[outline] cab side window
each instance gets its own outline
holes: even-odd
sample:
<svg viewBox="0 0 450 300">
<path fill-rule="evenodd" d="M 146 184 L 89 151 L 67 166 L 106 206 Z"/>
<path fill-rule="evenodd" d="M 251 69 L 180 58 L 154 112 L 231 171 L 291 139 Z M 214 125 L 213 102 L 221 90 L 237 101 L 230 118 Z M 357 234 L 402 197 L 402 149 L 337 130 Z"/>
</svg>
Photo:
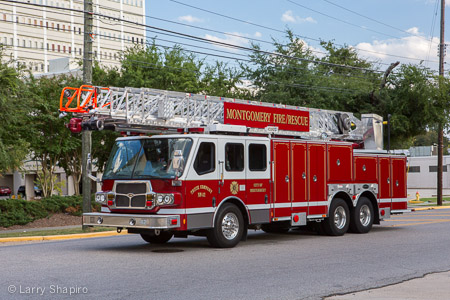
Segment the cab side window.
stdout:
<svg viewBox="0 0 450 300">
<path fill-rule="evenodd" d="M 266 145 L 262 144 L 250 144 L 248 148 L 249 168 L 250 171 L 265 171 L 267 168 L 267 154 Z"/>
<path fill-rule="evenodd" d="M 215 169 L 215 145 L 214 143 L 206 142 L 202 142 L 199 147 L 194 163 L 194 168 L 198 175 L 202 175 L 213 172 Z"/>
<path fill-rule="evenodd" d="M 244 169 L 244 145 L 239 143 L 227 143 L 225 146 L 225 165 L 226 171 L 243 171 Z"/>
</svg>

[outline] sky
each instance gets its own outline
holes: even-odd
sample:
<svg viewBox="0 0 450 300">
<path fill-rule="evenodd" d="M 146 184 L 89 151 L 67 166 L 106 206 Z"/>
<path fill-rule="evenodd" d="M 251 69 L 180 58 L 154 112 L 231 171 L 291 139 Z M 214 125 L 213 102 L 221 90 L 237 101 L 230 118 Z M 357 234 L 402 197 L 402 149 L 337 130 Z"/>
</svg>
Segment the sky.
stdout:
<svg viewBox="0 0 450 300">
<path fill-rule="evenodd" d="M 320 40 L 332 41 L 338 45 L 346 45 L 356 48 L 360 56 L 374 62 L 380 62 L 379 69 L 385 69 L 391 62 L 422 64 L 438 71 L 438 53 L 440 14 L 440 0 L 255 0 L 229 0 L 225 1 L 187 0 L 146 0 L 147 25 L 207 39 L 247 47 L 256 42 L 265 50 L 274 51 L 270 42 L 274 39 L 282 43 L 286 43 L 285 30 L 290 29 L 304 41 L 319 57 L 323 51 L 319 43 Z M 156 44 L 170 46 L 176 43 L 189 45 L 182 45 L 185 49 L 228 57 L 237 57 L 244 58 L 247 52 L 218 46 L 207 42 L 203 43 L 171 36 L 156 31 L 147 33 L 149 38 L 156 37 Z M 208 55 L 206 60 L 227 60 L 225 59 Z M 205 54 L 196 54 L 200 57 L 205 57 Z M 449 0 L 446 7 L 450 8 Z M 448 29 L 450 23 L 446 21 Z"/>
</svg>

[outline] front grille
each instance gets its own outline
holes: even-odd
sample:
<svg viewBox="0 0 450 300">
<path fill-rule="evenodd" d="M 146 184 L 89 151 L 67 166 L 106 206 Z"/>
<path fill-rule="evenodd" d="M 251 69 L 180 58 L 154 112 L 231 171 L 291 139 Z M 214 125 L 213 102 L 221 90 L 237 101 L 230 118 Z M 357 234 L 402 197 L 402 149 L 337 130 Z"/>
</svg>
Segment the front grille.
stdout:
<svg viewBox="0 0 450 300">
<path fill-rule="evenodd" d="M 116 196 L 116 207 L 123 207 L 130 208 L 128 207 L 139 208 L 145 208 L 146 202 L 146 198 L 145 194 L 147 191 L 147 186 L 145 182 L 141 182 L 135 183 L 137 182 L 129 183 L 126 182 L 122 183 L 117 183 L 115 188 Z M 132 194 L 134 195 L 131 198 L 127 195 Z"/>
<path fill-rule="evenodd" d="M 129 198 L 128 196 L 120 195 L 116 195 L 116 207 L 129 207 Z"/>
<path fill-rule="evenodd" d="M 141 195 L 137 196 L 134 196 L 131 200 L 131 207 L 145 207 L 146 202 L 146 198 L 145 195 Z"/>
<path fill-rule="evenodd" d="M 146 193 L 147 189 L 146 187 L 146 183 L 142 182 L 143 183 L 118 183 L 116 186 L 116 193 L 123 194 L 133 193 L 134 194 L 141 194 Z"/>
</svg>

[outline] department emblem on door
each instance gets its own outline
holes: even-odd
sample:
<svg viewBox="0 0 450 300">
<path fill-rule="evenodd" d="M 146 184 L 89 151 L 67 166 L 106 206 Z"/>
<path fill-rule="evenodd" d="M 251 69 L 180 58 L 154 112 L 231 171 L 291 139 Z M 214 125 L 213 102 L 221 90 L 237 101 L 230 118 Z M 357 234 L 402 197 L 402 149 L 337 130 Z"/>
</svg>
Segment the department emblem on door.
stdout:
<svg viewBox="0 0 450 300">
<path fill-rule="evenodd" d="M 234 181 L 232 183 L 231 181 L 230 188 L 230 192 L 234 195 L 236 195 L 238 193 L 239 187 L 238 182 Z"/>
</svg>

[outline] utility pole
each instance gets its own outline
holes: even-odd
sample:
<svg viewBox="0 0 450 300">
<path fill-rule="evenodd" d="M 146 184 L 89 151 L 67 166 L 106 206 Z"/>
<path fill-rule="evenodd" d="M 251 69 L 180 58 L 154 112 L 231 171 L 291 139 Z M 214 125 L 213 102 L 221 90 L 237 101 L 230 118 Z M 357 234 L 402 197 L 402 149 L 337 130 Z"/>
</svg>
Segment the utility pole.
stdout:
<svg viewBox="0 0 450 300">
<path fill-rule="evenodd" d="M 93 54 L 92 50 L 93 48 L 93 9 L 92 0 L 84 0 L 84 42 L 83 65 L 83 84 L 88 85 L 92 85 L 92 76 Z M 82 183 L 83 205 L 83 213 L 91 212 L 91 180 L 88 176 L 88 156 L 91 151 L 91 130 L 82 130 Z M 83 230 L 87 230 L 87 226 L 83 226 Z"/>
<path fill-rule="evenodd" d="M 443 187 L 443 124 L 439 121 L 438 130 L 438 154 L 437 191 L 437 205 L 442 207 L 443 201 L 442 197 Z M 444 30 L 445 8 L 445 0 L 441 0 L 441 21 L 440 28 L 439 61 L 439 68 L 440 84 L 442 83 L 442 79 L 444 75 L 444 61 L 445 49 Z"/>
</svg>

